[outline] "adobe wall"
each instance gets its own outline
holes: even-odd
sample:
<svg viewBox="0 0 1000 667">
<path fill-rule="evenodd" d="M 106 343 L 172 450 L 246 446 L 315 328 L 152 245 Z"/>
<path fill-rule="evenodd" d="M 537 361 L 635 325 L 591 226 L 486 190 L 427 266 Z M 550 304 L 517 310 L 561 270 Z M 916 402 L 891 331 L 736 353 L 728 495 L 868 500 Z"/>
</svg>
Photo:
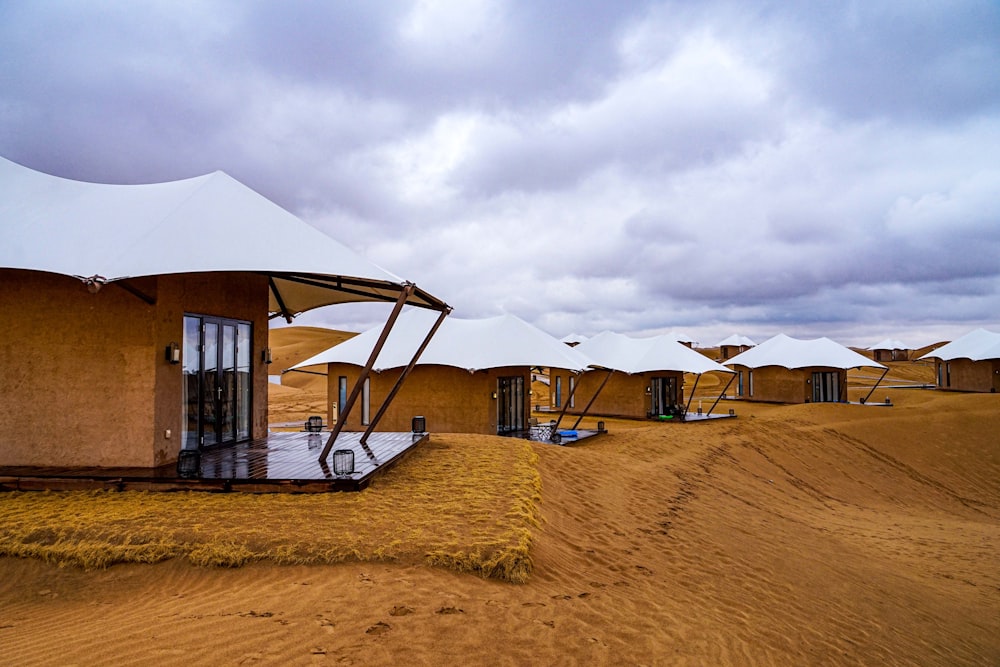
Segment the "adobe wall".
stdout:
<svg viewBox="0 0 1000 667">
<path fill-rule="evenodd" d="M 678 402 L 684 405 L 683 374 L 676 371 L 658 371 L 629 375 L 623 372 L 615 371 L 589 409 L 588 415 L 624 417 L 629 418 L 647 418 L 651 409 L 651 396 L 646 393 L 653 377 L 677 377 L 678 393 Z M 591 370 L 578 375 L 576 381 L 575 406 L 567 409 L 566 413 L 580 415 L 607 376 L 606 370 Z M 550 372 L 552 378 L 550 388 L 554 386 L 556 376 L 561 376 L 563 384 L 562 400 L 566 401 L 569 397 L 569 377 L 573 374 L 568 371 L 553 368 Z M 562 408 L 554 404 L 555 392 L 552 388 L 550 409 L 557 410 Z"/>
<path fill-rule="evenodd" d="M 267 277 L 245 274 L 213 274 L 136 279 L 128 283 L 157 302 L 152 306 L 113 283 L 92 294 L 78 279 L 40 272 L 0 269 L 0 313 L 5 314 L 0 328 L 0 395 L 5 409 L 0 412 L 0 465 L 147 467 L 173 462 L 180 447 L 181 410 L 181 366 L 167 363 L 164 352 L 168 342 L 182 342 L 182 318 L 185 310 L 252 320 L 255 326 L 255 348 L 267 346 Z M 255 368 L 256 409 L 253 420 L 255 434 L 266 434 L 266 371 Z"/>
<path fill-rule="evenodd" d="M 949 362 L 938 361 L 937 377 L 941 379 L 938 388 L 946 390 L 974 392 L 1000 392 L 1000 360 L 992 360 L 974 361 L 967 359 L 956 359 Z M 950 386 L 947 382 L 947 376 L 943 367 L 946 363 L 950 365 Z"/>
<path fill-rule="evenodd" d="M 812 367 L 801 369 L 788 369 L 777 366 L 768 366 L 752 369 L 742 366 L 734 366 L 734 370 L 743 371 L 744 387 L 743 397 L 754 401 L 793 404 L 807 403 L 812 401 L 812 390 L 811 381 L 813 372 L 839 372 L 839 385 L 842 389 L 846 384 L 847 376 L 846 370 L 821 367 Z M 752 388 L 754 393 L 750 393 L 751 386 L 750 375 L 751 369 L 753 374 Z"/>
<path fill-rule="evenodd" d="M 376 428 L 380 432 L 410 432 L 412 416 L 425 416 L 428 431 L 442 433 L 468 433 L 497 434 L 497 400 L 491 396 L 497 391 L 498 377 L 519 376 L 524 377 L 525 405 L 524 424 L 530 415 L 530 369 L 526 367 L 508 367 L 472 372 L 452 367 L 431 365 L 418 365 L 413 369 Z M 327 420 L 332 424 L 334 419 L 330 404 L 338 401 L 338 377 L 347 376 L 348 396 L 361 371 L 359 366 L 347 364 L 328 364 Z M 372 419 L 400 375 L 401 368 L 370 374 L 370 407 Z M 363 431 L 367 427 L 362 424 L 362 398 L 360 394 L 345 425 L 346 431 Z"/>
</svg>

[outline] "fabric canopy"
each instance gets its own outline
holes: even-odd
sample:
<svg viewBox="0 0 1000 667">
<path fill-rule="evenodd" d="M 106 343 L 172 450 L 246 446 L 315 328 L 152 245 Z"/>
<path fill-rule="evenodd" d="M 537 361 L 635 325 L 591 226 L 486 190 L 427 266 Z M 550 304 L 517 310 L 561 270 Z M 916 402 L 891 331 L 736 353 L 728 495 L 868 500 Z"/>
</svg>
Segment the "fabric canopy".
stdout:
<svg viewBox="0 0 1000 667">
<path fill-rule="evenodd" d="M 728 346 L 745 346 L 752 347 L 756 345 L 754 341 L 744 335 L 734 334 L 717 343 L 717 347 Z"/>
<path fill-rule="evenodd" d="M 0 267 L 51 272 L 99 283 L 156 275 L 207 272 L 258 272 L 271 276 L 270 312 L 290 317 L 313 308 L 338 303 L 365 301 L 395 301 L 406 283 L 224 173 L 218 172 L 180 181 L 140 185 L 112 185 L 81 182 L 48 175 L 0 158 Z M 410 304 L 442 310 L 448 306 L 433 296 L 415 288 L 409 299 Z"/>
<path fill-rule="evenodd" d="M 466 320 L 450 317 L 446 318 L 422 354 L 418 365 L 443 365 L 461 368 L 469 371 L 510 366 L 540 366 L 578 371 L 584 370 L 592 364 L 591 360 L 547 334 L 511 314 L 486 319 Z M 376 372 L 406 366 L 436 319 L 436 314 L 425 310 L 410 309 L 400 315 L 388 337 L 373 368 Z M 342 363 L 365 366 L 383 328 L 377 326 L 291 367 L 297 369 L 321 364 Z"/>
<path fill-rule="evenodd" d="M 730 366 L 740 365 L 749 368 L 756 368 L 768 366 L 778 366 L 790 369 L 814 367 L 824 367 L 846 369 L 863 367 L 886 368 L 886 367 L 825 337 L 809 340 L 801 340 L 779 334 L 753 348 L 724 361 L 725 365 Z"/>
<path fill-rule="evenodd" d="M 955 359 L 965 358 L 976 361 L 1000 359 L 1000 333 L 996 333 L 980 328 L 969 333 L 924 355 L 919 359 L 930 359 L 935 358 L 947 361 Z"/>
<path fill-rule="evenodd" d="M 578 344 L 588 339 L 585 336 L 574 333 L 571 333 L 559 340 L 566 344 Z"/>
<path fill-rule="evenodd" d="M 595 365 L 632 374 L 653 371 L 674 371 L 689 372 L 698 374 L 710 371 L 718 371 L 728 373 L 732 371 L 680 343 L 670 335 L 662 335 L 645 338 L 632 338 L 625 335 L 606 331 L 579 344 L 574 349 L 588 356 Z"/>
<path fill-rule="evenodd" d="M 865 349 L 872 351 L 877 350 L 906 350 L 911 348 L 904 343 L 896 339 L 888 338 L 880 342 Z"/>
</svg>

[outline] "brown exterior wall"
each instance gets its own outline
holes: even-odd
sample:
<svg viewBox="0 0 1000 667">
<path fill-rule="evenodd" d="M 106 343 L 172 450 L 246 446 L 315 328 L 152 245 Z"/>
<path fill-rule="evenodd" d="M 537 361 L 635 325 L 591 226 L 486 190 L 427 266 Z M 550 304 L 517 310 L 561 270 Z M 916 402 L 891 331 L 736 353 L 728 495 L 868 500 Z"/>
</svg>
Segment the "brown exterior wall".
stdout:
<svg viewBox="0 0 1000 667">
<path fill-rule="evenodd" d="M 891 350 L 885 349 L 878 349 L 873 351 L 872 357 L 876 362 L 905 361 L 909 359 L 909 351 L 900 349 Z"/>
<path fill-rule="evenodd" d="M 497 434 L 497 400 L 493 398 L 499 377 L 520 376 L 524 378 L 524 409 L 523 422 L 527 424 L 532 396 L 528 395 L 531 384 L 530 367 L 506 367 L 473 372 L 448 366 L 418 365 L 413 369 L 375 429 L 379 432 L 407 432 L 411 430 L 411 418 L 418 415 L 425 417 L 428 431 L 442 433 L 464 433 Z M 331 405 L 338 402 L 338 377 L 346 376 L 348 396 L 360 374 L 361 368 L 353 364 L 328 364 L 327 420 L 333 425 L 335 418 Z M 370 375 L 370 415 L 373 419 L 398 378 L 402 369 L 391 369 Z M 362 397 L 360 393 L 344 427 L 348 431 L 363 431 L 366 427 L 362 422 Z"/>
<path fill-rule="evenodd" d="M 39 272 L 0 269 L 0 310 L 4 315 L 0 337 L 0 396 L 5 407 L 0 413 L 0 465 L 148 467 L 175 462 L 180 446 L 181 424 L 181 366 L 167 363 L 163 352 L 170 342 L 182 343 L 183 313 L 188 312 L 250 320 L 254 328 L 253 438 L 266 436 L 267 377 L 258 352 L 267 346 L 267 278 L 253 274 L 208 274 L 165 276 L 132 280 L 128 283 L 157 302 L 152 306 L 113 283 L 92 294 L 75 278 Z"/>
<path fill-rule="evenodd" d="M 797 404 L 811 402 L 813 393 L 811 382 L 813 372 L 837 372 L 839 376 L 839 387 L 846 387 L 847 375 L 846 370 L 821 367 L 812 367 L 792 370 L 776 366 L 768 366 L 751 369 L 743 366 L 736 366 L 732 369 L 743 373 L 743 398 L 755 401 Z M 750 373 L 752 369 L 753 374 L 752 387 L 754 392 L 750 393 L 751 387 Z"/>
<path fill-rule="evenodd" d="M 678 403 L 685 403 L 683 387 L 683 373 L 676 371 L 654 371 L 631 375 L 621 372 L 615 371 L 587 413 L 601 416 L 635 418 L 648 418 L 651 407 L 651 397 L 645 392 L 654 377 L 675 377 L 678 388 Z M 575 406 L 567 409 L 567 414 L 581 414 L 607 375 L 607 371 L 599 370 L 591 370 L 578 375 L 576 381 Z M 573 373 L 553 368 L 550 372 L 550 409 L 562 408 L 555 404 L 555 377 L 562 376 L 562 401 L 569 400 L 569 378 Z"/>
<path fill-rule="evenodd" d="M 1000 392 L 1000 359 L 977 361 L 966 359 L 956 359 L 948 362 L 937 361 L 937 369 L 938 387 L 945 390 L 975 392 Z M 950 375 L 947 371 L 950 366 Z"/>
</svg>

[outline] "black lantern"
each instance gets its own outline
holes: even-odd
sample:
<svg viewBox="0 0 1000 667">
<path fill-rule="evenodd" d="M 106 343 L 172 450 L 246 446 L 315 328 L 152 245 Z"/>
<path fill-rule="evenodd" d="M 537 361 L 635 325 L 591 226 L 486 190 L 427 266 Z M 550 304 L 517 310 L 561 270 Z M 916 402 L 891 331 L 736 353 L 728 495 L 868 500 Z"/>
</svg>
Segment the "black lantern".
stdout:
<svg viewBox="0 0 1000 667">
<path fill-rule="evenodd" d="M 179 452 L 177 464 L 177 474 L 179 478 L 186 479 L 196 479 L 200 477 L 200 451 L 192 449 L 186 449 Z"/>
<path fill-rule="evenodd" d="M 418 434 L 422 434 L 426 432 L 426 421 L 424 416 L 414 416 L 411 421 L 411 428 L 413 433 Z"/>
<path fill-rule="evenodd" d="M 305 423 L 305 431 L 312 433 L 321 432 L 323 427 L 322 420 L 322 416 L 310 416 Z"/>
<path fill-rule="evenodd" d="M 336 476 L 353 474 L 354 470 L 354 454 L 353 450 L 347 449 L 341 449 L 333 451 L 333 471 Z"/>
<path fill-rule="evenodd" d="M 605 427 L 605 422 L 603 421 L 598 421 L 597 426 L 597 431 L 600 432 L 605 432 L 606 428 Z"/>
</svg>

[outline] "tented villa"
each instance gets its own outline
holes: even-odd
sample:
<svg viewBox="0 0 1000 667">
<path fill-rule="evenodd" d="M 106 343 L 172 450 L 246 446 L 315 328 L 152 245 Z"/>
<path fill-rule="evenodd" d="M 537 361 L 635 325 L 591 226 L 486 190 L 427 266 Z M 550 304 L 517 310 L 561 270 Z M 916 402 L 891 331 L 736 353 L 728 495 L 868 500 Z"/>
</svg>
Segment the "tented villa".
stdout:
<svg viewBox="0 0 1000 667">
<path fill-rule="evenodd" d="M 716 344 L 719 347 L 721 359 L 725 360 L 742 353 L 756 345 L 754 341 L 748 337 L 738 334 L 734 334 Z"/>
<path fill-rule="evenodd" d="M 847 369 L 870 367 L 887 371 L 886 367 L 825 337 L 811 340 L 801 340 L 779 334 L 761 344 L 724 362 L 738 373 L 736 396 L 750 400 L 782 403 L 847 402 Z"/>
<path fill-rule="evenodd" d="M 684 374 L 721 373 L 727 380 L 734 375 L 731 371 L 674 339 L 671 334 L 644 338 L 633 338 L 613 332 L 604 332 L 579 344 L 575 349 L 588 357 L 596 368 L 577 376 L 554 370 L 550 373 L 550 409 L 575 414 L 585 412 L 599 415 L 633 418 L 693 418 L 698 415 L 689 412 L 690 400 L 685 401 Z"/>
<path fill-rule="evenodd" d="M 334 304 L 363 301 L 396 303 L 395 315 L 405 304 L 445 312 L 447 304 L 375 265 L 222 172 L 174 182 L 145 185 L 109 185 L 78 182 L 47 175 L 0 158 L 0 307 L 6 318 L 0 348 L 0 392 L 5 408 L 0 414 L 0 467 L 45 467 L 174 471 L 182 452 L 206 453 L 239 443 L 264 442 L 267 438 L 268 320 Z M 245 458 L 222 465 L 235 477 L 248 466 Z"/>
<path fill-rule="evenodd" d="M 910 347 L 901 341 L 896 339 L 888 338 L 867 348 L 867 350 L 872 352 L 874 361 L 883 362 L 906 361 L 909 359 Z"/>
<path fill-rule="evenodd" d="M 375 419 L 386 400 L 392 398 L 379 420 L 379 428 L 390 431 L 410 430 L 417 416 L 433 431 L 492 434 L 527 434 L 530 429 L 532 367 L 541 366 L 559 368 L 574 376 L 589 367 L 590 361 L 569 346 L 512 315 L 473 320 L 450 317 L 444 320 L 411 369 L 407 368 L 433 321 L 433 313 L 415 309 L 404 312 L 383 346 L 364 385 L 360 408 L 345 418 L 340 410 L 346 399 L 347 388 L 355 382 L 380 332 L 376 329 L 366 331 L 294 366 L 291 370 L 321 369 L 328 377 L 328 422 L 341 425 L 348 430 L 363 430 Z M 405 376 L 405 383 L 397 387 L 400 378 Z"/>
<path fill-rule="evenodd" d="M 1000 334 L 983 329 L 977 329 L 921 357 L 920 360 L 931 359 L 936 360 L 936 385 L 939 389 L 974 392 L 1000 392 Z"/>
</svg>

